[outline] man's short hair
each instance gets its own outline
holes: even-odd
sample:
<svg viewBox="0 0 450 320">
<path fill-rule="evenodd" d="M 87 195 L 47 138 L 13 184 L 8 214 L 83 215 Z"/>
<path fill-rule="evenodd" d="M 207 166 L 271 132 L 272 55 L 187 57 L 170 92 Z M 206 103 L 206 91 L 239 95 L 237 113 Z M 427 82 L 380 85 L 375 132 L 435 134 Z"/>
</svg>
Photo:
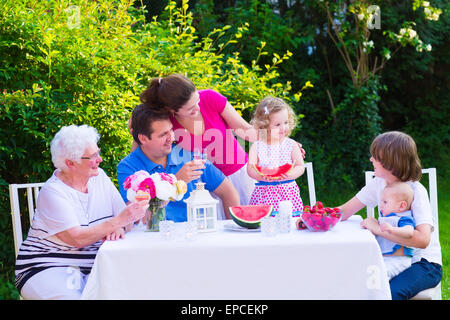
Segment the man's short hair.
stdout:
<svg viewBox="0 0 450 320">
<path fill-rule="evenodd" d="M 151 139 L 151 135 L 153 131 L 152 125 L 154 121 L 169 120 L 170 118 L 170 114 L 167 110 L 163 109 L 158 109 L 147 104 L 140 104 L 133 109 L 131 120 L 131 127 L 133 139 L 140 145 L 142 145 L 138 137 L 140 133 Z"/>
</svg>

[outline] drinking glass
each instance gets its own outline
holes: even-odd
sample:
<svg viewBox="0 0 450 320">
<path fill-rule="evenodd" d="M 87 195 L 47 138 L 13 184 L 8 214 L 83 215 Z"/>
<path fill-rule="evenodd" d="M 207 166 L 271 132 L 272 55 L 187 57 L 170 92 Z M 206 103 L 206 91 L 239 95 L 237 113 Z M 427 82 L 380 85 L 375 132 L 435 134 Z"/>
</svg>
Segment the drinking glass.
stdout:
<svg viewBox="0 0 450 320">
<path fill-rule="evenodd" d="M 195 148 L 193 151 L 193 160 L 196 162 L 205 162 L 207 159 L 207 155 L 205 153 L 204 154 L 200 148 Z M 199 182 L 203 182 L 200 176 L 199 181 Z"/>
<path fill-rule="evenodd" d="M 272 237 L 276 235 L 277 233 L 277 219 L 269 216 L 270 217 L 265 217 L 261 219 L 261 229 L 262 235 L 268 237 Z"/>
<path fill-rule="evenodd" d="M 167 240 L 169 240 L 173 238 L 175 229 L 174 231 L 175 226 L 174 225 L 174 221 L 166 220 L 164 220 L 159 222 L 159 231 L 162 239 Z"/>
<path fill-rule="evenodd" d="M 188 241 L 190 241 L 194 240 L 197 234 L 197 224 L 193 221 L 189 221 L 185 222 L 184 234 L 184 238 Z"/>
</svg>

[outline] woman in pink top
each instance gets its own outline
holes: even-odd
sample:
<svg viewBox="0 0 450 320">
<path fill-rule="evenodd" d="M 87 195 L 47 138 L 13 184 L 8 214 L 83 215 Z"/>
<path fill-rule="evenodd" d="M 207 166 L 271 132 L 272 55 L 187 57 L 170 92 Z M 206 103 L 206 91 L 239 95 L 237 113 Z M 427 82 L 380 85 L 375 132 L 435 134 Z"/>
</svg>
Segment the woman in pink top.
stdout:
<svg viewBox="0 0 450 320">
<path fill-rule="evenodd" d="M 141 101 L 148 106 L 158 108 L 168 108 L 172 113 L 171 119 L 176 140 L 181 147 L 190 151 L 198 151 L 206 154 L 208 159 L 231 180 L 240 195 L 241 204 L 245 205 L 249 203 L 250 196 L 254 188 L 255 181 L 248 176 L 246 167 L 248 159 L 248 155 L 236 139 L 233 133 L 245 140 L 252 142 L 256 140 L 256 130 L 246 121 L 241 117 L 224 96 L 213 90 L 197 90 L 194 84 L 185 76 L 178 74 L 174 74 L 163 78 L 156 78 L 151 81 L 148 88 L 141 95 Z"/>
</svg>

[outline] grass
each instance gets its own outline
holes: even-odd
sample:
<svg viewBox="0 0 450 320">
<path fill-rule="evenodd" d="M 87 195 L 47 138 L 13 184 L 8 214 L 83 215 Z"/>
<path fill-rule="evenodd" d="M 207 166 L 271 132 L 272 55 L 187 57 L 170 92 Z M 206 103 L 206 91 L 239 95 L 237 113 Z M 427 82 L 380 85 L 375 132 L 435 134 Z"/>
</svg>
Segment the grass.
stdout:
<svg viewBox="0 0 450 320">
<path fill-rule="evenodd" d="M 439 223 L 439 234 L 442 254 L 443 264 L 443 275 L 441 283 L 442 293 L 442 300 L 450 300 L 450 279 L 449 275 L 450 267 L 450 200 L 449 196 L 450 192 L 450 183 L 449 179 L 441 178 L 440 180 L 438 176 L 438 201 Z"/>
<path fill-rule="evenodd" d="M 448 196 L 450 193 L 450 180 L 438 176 L 438 199 L 439 221 L 439 234 L 442 253 L 443 265 L 443 275 L 441 283 L 442 293 L 442 300 L 450 300 L 450 279 L 449 275 L 450 243 L 450 199 Z M 0 281 L 0 299 L 19 299 L 19 296 L 14 286 L 14 266 L 1 266 Z M 357 191 L 344 191 L 340 190 L 339 192 L 329 192 L 329 196 L 321 194 L 319 191 L 317 194 L 317 200 L 321 200 L 328 205 L 338 205 L 342 204 L 352 197 Z M 358 213 L 365 217 L 365 210 L 363 210 Z"/>
</svg>

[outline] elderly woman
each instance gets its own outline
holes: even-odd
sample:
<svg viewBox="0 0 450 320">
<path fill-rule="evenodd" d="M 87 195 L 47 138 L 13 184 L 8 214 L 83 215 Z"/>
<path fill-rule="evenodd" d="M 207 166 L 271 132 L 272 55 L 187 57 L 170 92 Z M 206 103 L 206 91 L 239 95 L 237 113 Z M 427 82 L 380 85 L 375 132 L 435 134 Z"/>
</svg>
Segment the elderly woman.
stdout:
<svg viewBox="0 0 450 320">
<path fill-rule="evenodd" d="M 79 299 L 99 248 L 104 240 L 115 240 L 123 237 L 125 226 L 144 217 L 148 205 L 145 201 L 138 203 L 132 203 L 126 206 L 114 184 L 99 166 L 102 160 L 97 143 L 100 136 L 95 129 L 86 125 L 77 126 L 73 125 L 63 128 L 57 133 L 51 143 L 52 160 L 56 170 L 40 191 L 35 215 L 26 240 L 22 243 L 16 262 L 16 287 L 24 299 Z"/>
</svg>

